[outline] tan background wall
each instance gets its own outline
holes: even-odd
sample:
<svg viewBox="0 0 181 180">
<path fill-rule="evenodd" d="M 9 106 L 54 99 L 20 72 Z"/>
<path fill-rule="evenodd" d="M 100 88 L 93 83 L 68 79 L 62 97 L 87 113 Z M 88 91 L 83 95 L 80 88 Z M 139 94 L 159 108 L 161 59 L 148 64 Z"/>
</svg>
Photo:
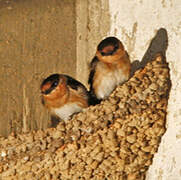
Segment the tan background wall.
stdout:
<svg viewBox="0 0 181 180">
<path fill-rule="evenodd" d="M 52 73 L 66 73 L 75 77 L 76 71 L 76 49 L 75 45 L 76 41 L 75 10 L 75 2 L 71 0 L 17 0 L 15 1 L 0 1 L 0 80 L 1 84 L 0 89 L 0 135 L 6 135 L 12 131 L 20 132 L 23 126 L 23 131 L 40 128 L 46 128 L 48 125 L 49 117 L 40 102 L 40 93 L 39 89 L 42 79 Z"/>
<path fill-rule="evenodd" d="M 0 62 L 2 65 L 0 68 L 1 92 L 0 115 L 1 113 L 0 130 L 0 135 L 6 135 L 13 131 L 17 132 L 48 127 L 48 123 L 50 122 L 50 118 L 46 110 L 41 106 L 40 99 L 39 87 L 42 79 L 53 73 L 66 73 L 75 77 L 87 86 L 87 82 L 89 71 L 89 64 L 95 53 L 97 45 L 102 38 L 106 36 L 110 29 L 110 21 L 108 0 L 103 0 L 99 1 L 95 0 L 76 0 L 78 1 L 70 0 L 42 0 L 38 1 L 34 0 L 19 0 L 14 1 L 4 1 L 0 2 L 0 11 L 1 17 L 0 26 L 1 30 L 0 37 Z"/>
</svg>

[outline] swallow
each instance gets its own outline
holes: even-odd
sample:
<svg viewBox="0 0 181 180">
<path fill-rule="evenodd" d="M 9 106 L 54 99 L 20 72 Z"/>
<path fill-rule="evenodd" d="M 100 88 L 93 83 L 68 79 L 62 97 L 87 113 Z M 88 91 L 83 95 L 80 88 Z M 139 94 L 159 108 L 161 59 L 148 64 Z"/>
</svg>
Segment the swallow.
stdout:
<svg viewBox="0 0 181 180">
<path fill-rule="evenodd" d="M 90 92 L 91 96 L 95 99 L 95 104 L 100 102 L 102 99 L 106 99 L 116 87 L 116 86 L 121 84 L 128 80 L 130 76 L 131 63 L 130 62 L 129 56 L 120 40 L 115 37 L 107 37 L 98 44 L 96 53 L 90 64 L 90 71 L 89 76 L 88 83 L 90 86 Z"/>
<path fill-rule="evenodd" d="M 89 103 L 89 95 L 87 90 L 83 84 L 78 81 L 67 75 L 61 74 L 52 74 L 44 80 L 43 81 L 40 87 L 42 96 L 42 102 L 45 107 L 49 110 L 51 114 L 57 116 L 61 119 L 67 121 L 65 120 L 69 120 L 71 116 L 75 113 L 82 111 L 83 109 L 88 107 Z"/>
</svg>

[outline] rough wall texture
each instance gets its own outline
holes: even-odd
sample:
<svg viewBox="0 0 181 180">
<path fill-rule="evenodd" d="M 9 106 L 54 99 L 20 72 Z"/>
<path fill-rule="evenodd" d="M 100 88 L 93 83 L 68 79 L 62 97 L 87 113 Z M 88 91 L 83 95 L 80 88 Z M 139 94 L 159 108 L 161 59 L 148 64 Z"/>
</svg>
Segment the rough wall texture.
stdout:
<svg viewBox="0 0 181 180">
<path fill-rule="evenodd" d="M 131 58 L 132 62 L 136 60 L 142 61 L 142 63 L 136 62 L 134 64 L 134 68 L 143 64 L 147 61 L 148 57 L 152 56 L 159 51 L 166 52 L 167 60 L 169 63 L 172 85 L 171 91 L 169 99 L 167 119 L 167 130 L 163 137 L 157 154 L 155 155 L 153 163 L 148 172 L 147 176 L 147 180 L 177 180 L 181 179 L 181 158 L 180 154 L 181 146 L 181 123 L 180 119 L 181 113 L 181 105 L 180 101 L 181 97 L 181 80 L 181 30 L 181 1 L 176 0 L 160 1 L 145 0 L 135 1 L 130 0 L 126 1 L 122 0 L 111 0 L 109 1 L 111 20 L 111 26 L 110 35 L 115 35 L 121 39 L 125 45 Z M 168 48 L 167 45 L 167 40 L 168 42 Z"/>
<path fill-rule="evenodd" d="M 40 93 L 39 89 L 42 79 L 52 73 L 66 73 L 75 77 L 76 69 L 76 52 L 75 45 L 76 41 L 75 26 L 75 8 L 74 1 L 70 0 L 38 0 L 18 0 L 16 1 L 0 1 L 0 14 L 1 18 L 0 23 L 0 80 L 1 84 L 0 89 L 0 115 L 0 135 L 6 135 L 13 130 L 19 132 L 23 129 L 25 131 L 40 128 L 46 128 L 48 125 L 49 117 L 40 102 Z"/>
<path fill-rule="evenodd" d="M 76 17 L 77 39 L 77 43 L 76 41 L 77 46 L 76 50 L 77 54 L 77 64 L 76 75 L 77 79 L 84 83 L 86 86 L 89 72 L 89 64 L 95 54 L 97 45 L 103 37 L 105 37 L 110 30 L 110 24 L 109 5 L 109 1 L 107 0 L 79 0 L 77 1 L 76 2 Z"/>
</svg>

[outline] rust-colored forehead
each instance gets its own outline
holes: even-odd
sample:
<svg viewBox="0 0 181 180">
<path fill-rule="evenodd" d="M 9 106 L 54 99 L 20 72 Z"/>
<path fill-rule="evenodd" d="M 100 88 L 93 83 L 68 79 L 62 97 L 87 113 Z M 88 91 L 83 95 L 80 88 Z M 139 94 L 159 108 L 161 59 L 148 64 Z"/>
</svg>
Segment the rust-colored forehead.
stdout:
<svg viewBox="0 0 181 180">
<path fill-rule="evenodd" d="M 58 74 L 53 74 L 51 75 L 45 79 L 43 81 L 40 87 L 41 90 L 43 94 L 48 94 L 54 89 L 55 89 L 58 84 L 60 79 L 60 75 Z"/>
<path fill-rule="evenodd" d="M 47 82 L 43 85 L 42 85 L 41 89 L 43 92 L 49 89 L 50 89 L 52 82 Z"/>
<path fill-rule="evenodd" d="M 107 53 L 112 52 L 114 50 L 114 46 L 112 45 L 107 45 L 109 46 L 105 46 L 102 50 L 102 52 Z"/>
</svg>

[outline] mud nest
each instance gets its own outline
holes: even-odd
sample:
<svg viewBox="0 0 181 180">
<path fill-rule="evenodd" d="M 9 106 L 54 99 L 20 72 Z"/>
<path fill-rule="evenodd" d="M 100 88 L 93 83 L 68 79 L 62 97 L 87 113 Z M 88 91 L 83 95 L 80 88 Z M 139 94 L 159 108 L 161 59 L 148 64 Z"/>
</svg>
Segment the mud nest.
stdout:
<svg viewBox="0 0 181 180">
<path fill-rule="evenodd" d="M 83 179 L 98 179 L 96 180 L 107 179 L 119 180 L 123 179 L 134 180 L 138 179 L 140 180 L 145 178 L 145 174 L 152 161 L 154 155 L 158 148 L 161 138 L 165 131 L 166 110 L 170 85 L 168 65 L 165 60 L 161 55 L 157 55 L 151 62 L 147 64 L 145 68 L 137 71 L 132 78 L 121 86 L 117 87 L 115 91 L 111 94 L 109 98 L 98 105 L 87 108 L 84 112 L 74 115 L 70 121 L 66 122 L 60 122 L 56 128 L 50 128 L 44 131 L 40 131 L 15 135 L 11 135 L 7 138 L 0 138 L 0 179 L 40 179 L 45 180 L 54 179 L 72 180 Z"/>
</svg>

